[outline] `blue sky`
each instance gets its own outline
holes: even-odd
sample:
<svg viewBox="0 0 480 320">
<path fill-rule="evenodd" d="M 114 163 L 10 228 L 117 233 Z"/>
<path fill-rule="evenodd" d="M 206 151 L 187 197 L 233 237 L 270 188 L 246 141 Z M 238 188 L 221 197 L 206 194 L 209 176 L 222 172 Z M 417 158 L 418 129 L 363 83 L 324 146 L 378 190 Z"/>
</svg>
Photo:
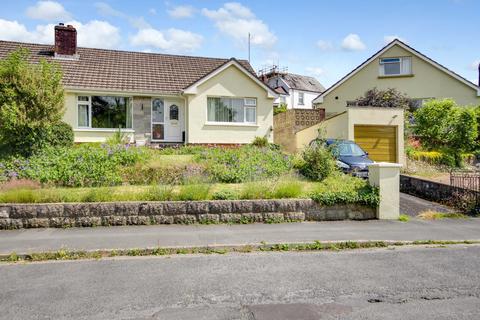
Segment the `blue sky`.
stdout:
<svg viewBox="0 0 480 320">
<path fill-rule="evenodd" d="M 212 0 L 158 1 L 151 0 L 119 1 L 108 0 L 98 1 L 76 1 L 72 0 L 42 1 L 3 1 L 0 16 L 0 39 L 32 42 L 53 43 L 53 25 L 59 22 L 71 22 L 78 30 L 78 41 L 81 46 L 206 56 L 247 58 L 247 33 L 252 33 L 251 63 L 256 70 L 274 63 L 287 68 L 291 72 L 313 75 L 328 87 L 378 50 L 391 38 L 399 37 L 418 50 L 477 84 L 478 78 L 477 66 L 480 61 L 480 38 L 478 20 L 480 0 L 408 0 L 386 1 L 382 0 L 358 1 L 353 0 L 321 1 L 265 1 L 254 0 L 233 2 Z"/>
</svg>

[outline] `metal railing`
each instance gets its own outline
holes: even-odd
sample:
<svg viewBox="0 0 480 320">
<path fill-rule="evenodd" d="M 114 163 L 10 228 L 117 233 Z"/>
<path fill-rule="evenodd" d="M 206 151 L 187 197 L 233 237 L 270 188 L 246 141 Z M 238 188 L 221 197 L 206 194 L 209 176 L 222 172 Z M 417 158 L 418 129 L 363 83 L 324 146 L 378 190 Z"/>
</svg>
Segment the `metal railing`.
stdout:
<svg viewBox="0 0 480 320">
<path fill-rule="evenodd" d="M 476 214 L 480 212 L 480 171 L 477 170 L 473 171 L 450 171 L 450 185 L 455 187 L 455 191 L 452 197 L 453 204 L 458 208 L 466 212 L 471 213 L 476 213 Z"/>
</svg>

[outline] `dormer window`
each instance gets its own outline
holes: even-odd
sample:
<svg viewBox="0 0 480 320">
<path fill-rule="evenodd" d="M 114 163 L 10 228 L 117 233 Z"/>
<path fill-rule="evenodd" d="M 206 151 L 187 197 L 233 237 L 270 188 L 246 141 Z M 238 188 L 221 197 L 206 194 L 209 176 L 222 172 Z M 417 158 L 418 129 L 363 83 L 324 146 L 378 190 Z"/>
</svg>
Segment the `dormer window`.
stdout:
<svg viewBox="0 0 480 320">
<path fill-rule="evenodd" d="M 396 58 L 380 58 L 380 67 L 379 71 L 381 76 L 393 76 L 410 75 L 412 74 L 411 67 L 411 57 L 400 57 Z"/>
</svg>

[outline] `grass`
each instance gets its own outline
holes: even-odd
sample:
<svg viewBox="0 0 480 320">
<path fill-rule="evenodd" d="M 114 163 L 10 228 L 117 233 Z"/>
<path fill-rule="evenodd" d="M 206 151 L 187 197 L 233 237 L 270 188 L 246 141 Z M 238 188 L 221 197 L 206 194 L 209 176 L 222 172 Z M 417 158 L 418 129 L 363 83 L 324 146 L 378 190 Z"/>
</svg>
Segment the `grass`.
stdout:
<svg viewBox="0 0 480 320">
<path fill-rule="evenodd" d="M 425 220 L 438 220 L 447 218 L 452 219 L 465 219 L 469 218 L 465 215 L 460 213 L 451 213 L 439 212 L 431 210 L 427 210 L 420 213 L 417 217 L 418 218 Z"/>
<path fill-rule="evenodd" d="M 399 221 L 404 222 L 408 222 L 410 220 L 410 216 L 409 216 L 405 214 L 400 214 L 399 218 L 398 219 Z"/>
<path fill-rule="evenodd" d="M 365 184 L 363 180 L 344 175 L 328 178 L 321 182 L 312 182 L 289 176 L 278 179 L 246 183 L 230 184 L 219 183 L 215 184 L 195 183 L 183 185 L 146 185 L 73 188 L 49 187 L 34 189 L 16 188 L 0 191 L 0 203 L 47 203 L 70 202 L 106 202 L 129 201 L 204 200 L 213 199 L 224 200 L 247 199 L 296 198 L 310 198 L 312 192 L 321 192 L 333 196 L 338 195 L 340 199 L 346 194 L 355 193 L 359 186 Z"/>
<path fill-rule="evenodd" d="M 448 241 L 423 240 L 419 241 L 398 241 L 394 242 L 386 241 L 368 241 L 324 242 L 317 241 L 306 243 L 292 243 L 269 244 L 262 242 L 257 245 L 233 246 L 198 247 L 182 248 L 165 248 L 159 247 L 155 248 L 143 249 L 136 248 L 132 249 L 108 250 L 84 251 L 72 251 L 65 249 L 52 252 L 43 252 L 20 255 L 14 252 L 9 255 L 4 255 L 0 256 L 0 262 L 9 263 L 66 260 L 95 259 L 128 256 L 134 257 L 145 256 L 158 256 L 173 255 L 196 254 L 218 254 L 223 255 L 229 253 L 273 252 L 291 252 L 326 251 L 337 251 L 380 248 L 394 248 L 408 245 L 412 246 L 433 245 L 443 246 L 448 245 L 464 245 L 479 244 L 479 241 Z"/>
<path fill-rule="evenodd" d="M 168 168 L 174 166 L 185 166 L 194 162 L 194 155 L 168 155 L 156 154 L 147 162 L 147 166 L 153 169 L 163 169 Z"/>
</svg>

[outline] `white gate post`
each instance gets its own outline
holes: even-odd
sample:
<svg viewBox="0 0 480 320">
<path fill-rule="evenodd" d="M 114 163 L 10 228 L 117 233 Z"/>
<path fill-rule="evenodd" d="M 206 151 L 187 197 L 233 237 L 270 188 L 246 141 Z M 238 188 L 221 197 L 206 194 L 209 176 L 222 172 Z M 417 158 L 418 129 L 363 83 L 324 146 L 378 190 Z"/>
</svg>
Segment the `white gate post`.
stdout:
<svg viewBox="0 0 480 320">
<path fill-rule="evenodd" d="M 369 166 L 369 184 L 379 188 L 380 202 L 377 211 L 377 219 L 398 219 L 400 214 L 399 210 L 400 194 L 400 171 L 402 164 L 381 162 L 382 163 L 375 163 Z"/>
</svg>

